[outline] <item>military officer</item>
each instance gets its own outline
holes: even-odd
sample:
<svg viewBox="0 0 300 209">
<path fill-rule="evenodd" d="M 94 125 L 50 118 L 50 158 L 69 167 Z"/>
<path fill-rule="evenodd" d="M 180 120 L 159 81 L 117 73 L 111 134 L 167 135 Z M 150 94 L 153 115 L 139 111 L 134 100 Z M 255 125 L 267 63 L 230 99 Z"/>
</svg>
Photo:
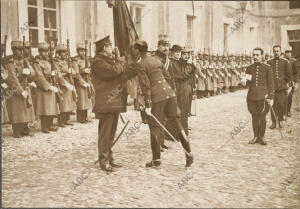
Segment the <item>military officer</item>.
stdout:
<svg viewBox="0 0 300 209">
<path fill-rule="evenodd" d="M 178 132 L 179 138 L 183 147 L 186 151 L 186 166 L 189 167 L 193 163 L 193 159 L 189 142 L 184 130 L 180 122 L 180 116 L 177 110 L 177 101 L 175 92 L 166 80 L 163 72 L 165 67 L 164 66 L 157 56 L 152 57 L 147 55 L 147 51 L 148 47 L 146 41 L 137 41 L 134 46 L 139 52 L 141 57 L 141 61 L 137 65 L 137 72 L 143 94 L 144 96 L 146 108 L 145 111 L 148 115 L 153 114 L 162 124 L 165 119 L 165 117 L 172 118 Z M 162 129 L 154 119 L 154 118 L 149 116 L 148 120 L 148 124 L 150 129 L 152 154 L 152 161 L 146 163 L 146 167 L 158 167 L 161 165 L 160 150 L 160 145 L 163 141 L 164 135 Z"/>
<path fill-rule="evenodd" d="M 22 136 L 32 136 L 33 134 L 28 127 L 28 123 L 34 121 L 34 113 L 30 89 L 28 83 L 28 77 L 35 77 L 34 71 L 27 60 L 23 56 L 23 45 L 21 41 L 11 41 L 11 47 L 13 52 L 13 56 L 8 59 L 4 65 L 8 72 L 7 82 L 8 86 L 12 91 L 12 95 L 7 100 L 7 109 L 10 121 L 12 123 L 13 135 L 15 138 L 19 138 Z"/>
<path fill-rule="evenodd" d="M 223 86 L 224 86 L 224 82 L 225 74 L 223 73 L 223 69 L 222 56 L 217 55 L 217 60 L 216 73 L 218 76 L 217 83 L 218 89 L 217 93 L 218 95 L 222 94 Z"/>
<path fill-rule="evenodd" d="M 93 108 L 96 119 L 99 119 L 98 132 L 98 156 L 100 168 L 105 171 L 110 172 L 114 171 L 113 167 L 119 167 L 121 166 L 113 162 L 113 153 L 111 149 L 117 129 L 119 114 L 126 111 L 127 104 L 126 81 L 136 76 L 136 72 L 130 68 L 132 70 L 127 70 L 125 71 L 123 63 L 118 58 L 114 60 L 112 50 L 113 52 L 112 44 L 108 35 L 106 37 L 95 42 L 96 46 L 96 54 L 91 63 L 91 74 L 93 78 L 93 82 L 95 89 L 95 104 Z"/>
<path fill-rule="evenodd" d="M 268 63 L 273 71 L 274 87 L 275 92 L 274 101 L 274 111 L 275 112 L 271 111 L 272 124 L 270 128 L 272 129 L 276 128 L 276 116 L 278 120 L 278 125 L 281 129 L 282 125 L 281 122 L 283 119 L 285 104 L 287 100 L 287 96 L 288 84 L 292 79 L 292 72 L 291 67 L 288 61 L 280 56 L 281 54 L 281 48 L 278 44 L 273 47 L 274 58 L 269 60 Z"/>
<path fill-rule="evenodd" d="M 216 72 L 217 62 L 217 57 L 215 53 L 212 53 L 210 61 L 209 69 L 212 75 L 211 80 L 213 88 L 210 93 L 211 97 L 212 96 L 216 95 L 217 89 L 218 89 L 217 80 L 219 77 Z"/>
<path fill-rule="evenodd" d="M 264 58 L 264 62 L 267 63 L 270 58 L 270 54 L 267 52 L 266 51 Z"/>
<path fill-rule="evenodd" d="M 53 125 L 53 120 L 59 113 L 59 109 L 55 94 L 60 90 L 56 87 L 53 82 L 53 77 L 57 73 L 51 68 L 51 64 L 49 58 L 49 45 L 44 42 L 40 42 L 38 46 L 39 55 L 34 58 L 33 65 L 36 74 L 35 78 L 35 82 L 37 86 L 36 93 L 36 114 L 40 117 L 41 123 L 42 132 L 47 133 L 50 131 L 57 131 L 57 127 Z"/>
<path fill-rule="evenodd" d="M 74 95 L 75 90 L 73 78 L 74 70 L 70 65 L 69 62 L 67 55 L 67 48 L 65 44 L 60 44 L 56 46 L 56 56 L 54 60 L 54 65 L 57 72 L 63 76 L 59 80 L 60 88 L 62 92 L 62 99 L 59 103 L 59 107 L 60 113 L 58 117 L 58 123 L 60 127 L 64 127 L 66 125 L 73 125 L 73 124 L 69 122 L 70 116 L 72 112 L 74 109 L 75 96 Z"/>
<path fill-rule="evenodd" d="M 298 80 L 299 75 L 297 74 L 299 73 L 297 69 L 297 60 L 292 57 L 292 53 L 291 49 L 287 49 L 285 52 L 285 57 L 290 63 L 292 71 L 292 79 L 290 83 L 290 87 L 292 87 L 292 88 L 288 95 L 287 110 L 286 114 L 287 114 L 288 117 L 291 117 L 291 110 L 293 95 L 295 91 L 295 87 L 299 81 Z"/>
<path fill-rule="evenodd" d="M 81 123 L 87 123 L 89 122 L 87 112 L 89 111 L 87 110 L 91 108 L 91 99 L 93 92 L 93 88 L 90 77 L 90 64 L 86 57 L 86 53 L 87 53 L 85 45 L 85 43 L 83 42 L 77 44 L 77 51 L 78 55 L 75 57 L 73 57 L 74 67 L 76 72 L 75 85 L 78 96 L 77 103 L 77 121 Z"/>
<path fill-rule="evenodd" d="M 266 127 L 266 116 L 269 110 L 269 105 L 273 106 L 274 91 L 273 74 L 271 69 L 269 65 L 262 62 L 263 50 L 258 47 L 253 50 L 254 63 L 247 67 L 246 74 L 250 76 L 250 78 L 246 82 L 246 78 L 242 79 L 242 84 L 245 86 L 247 82 L 249 86 L 247 97 L 247 103 L 248 109 L 252 116 L 252 123 L 254 135 L 254 138 L 249 141 L 249 144 L 253 144 L 258 143 L 262 145 L 266 145 L 266 142 L 264 138 Z"/>
</svg>

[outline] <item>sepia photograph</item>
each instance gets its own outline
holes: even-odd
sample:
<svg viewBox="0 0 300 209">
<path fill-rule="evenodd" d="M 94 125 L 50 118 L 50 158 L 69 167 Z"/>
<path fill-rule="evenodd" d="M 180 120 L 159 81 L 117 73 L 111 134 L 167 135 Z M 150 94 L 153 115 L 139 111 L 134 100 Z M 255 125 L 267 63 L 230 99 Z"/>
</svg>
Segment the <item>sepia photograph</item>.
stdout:
<svg viewBox="0 0 300 209">
<path fill-rule="evenodd" d="M 1 0 L 1 208 L 300 208 L 300 1 L 213 1 L 181 0 L 173 1 L 145 0 Z"/>
</svg>

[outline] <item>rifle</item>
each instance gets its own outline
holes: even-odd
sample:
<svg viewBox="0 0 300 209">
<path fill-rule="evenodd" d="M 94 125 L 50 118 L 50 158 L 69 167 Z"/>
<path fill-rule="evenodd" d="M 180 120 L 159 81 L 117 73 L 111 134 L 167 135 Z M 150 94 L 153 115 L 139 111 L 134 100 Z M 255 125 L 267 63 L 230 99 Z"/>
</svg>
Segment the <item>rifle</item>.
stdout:
<svg viewBox="0 0 300 209">
<path fill-rule="evenodd" d="M 63 101 L 62 91 L 61 90 L 58 83 L 57 74 L 56 70 L 54 68 L 53 51 L 52 44 L 54 43 L 51 41 L 49 41 L 50 45 L 50 51 L 49 56 L 50 56 L 51 72 L 51 84 L 56 87 L 57 87 L 58 91 L 58 92 L 55 93 L 56 102 L 59 103 Z M 52 75 L 52 72 L 54 72 L 54 75 Z"/>
<path fill-rule="evenodd" d="M 27 61 L 26 61 L 24 56 L 25 42 L 25 36 L 23 36 L 23 52 L 22 56 L 23 60 L 24 69 L 29 67 Z M 30 97 L 28 96 L 30 95 L 28 95 L 26 99 L 26 104 L 27 108 L 30 108 L 32 105 L 32 101 Z M 28 82 L 26 78 L 24 80 L 25 80 L 25 88 L 29 94 L 29 91 L 30 93 L 29 89 Z M 25 75 L 25 77 L 27 77 L 27 75 Z M 24 72 L 23 75 L 24 76 Z"/>
<path fill-rule="evenodd" d="M 69 44 L 69 40 L 67 37 L 67 58 L 68 68 L 70 71 L 71 65 L 70 49 L 69 45 L 70 43 Z M 77 100 L 78 96 L 76 91 L 75 88 L 73 88 L 72 93 L 72 97 L 75 102 L 77 102 Z M 72 75 L 72 72 L 69 72 L 69 78 L 70 82 L 73 86 L 74 87 L 75 87 L 74 82 Z"/>
<path fill-rule="evenodd" d="M 88 88 L 88 98 L 91 98 L 95 93 L 94 88 L 91 81 L 90 74 L 88 73 L 86 73 L 86 79 L 90 85 Z M 87 40 L 85 40 L 85 68 L 88 68 L 89 67 L 88 64 L 87 47 Z"/>
</svg>

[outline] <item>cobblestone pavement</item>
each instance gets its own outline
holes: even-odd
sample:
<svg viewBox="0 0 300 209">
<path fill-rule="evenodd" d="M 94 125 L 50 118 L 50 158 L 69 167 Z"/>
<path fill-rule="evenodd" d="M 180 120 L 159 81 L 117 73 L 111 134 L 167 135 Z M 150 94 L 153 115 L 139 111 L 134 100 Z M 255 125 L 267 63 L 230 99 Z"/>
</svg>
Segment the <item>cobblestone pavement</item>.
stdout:
<svg viewBox="0 0 300 209">
<path fill-rule="evenodd" d="M 284 138 L 281 138 L 279 130 L 271 130 L 267 127 L 266 136 L 267 146 L 256 145 L 249 145 L 248 141 L 252 138 L 251 122 L 246 103 L 246 90 L 233 93 L 197 100 L 197 115 L 188 119 L 192 130 L 190 136 L 192 148 L 195 158 L 195 162 L 191 168 L 186 169 L 184 153 L 180 145 L 173 142 L 165 142 L 172 148 L 162 153 L 162 166 L 158 169 L 145 169 L 145 162 L 151 159 L 149 132 L 148 126 L 144 124 L 140 125 L 140 115 L 130 107 L 128 112 L 122 115 L 126 118 L 131 120 L 128 127 L 136 127 L 128 138 L 124 135 L 113 149 L 115 159 L 124 166 L 114 173 L 107 174 L 93 164 L 97 158 L 97 131 L 98 121 L 94 119 L 92 123 L 86 124 L 75 123 L 74 126 L 61 129 L 56 133 L 45 134 L 38 132 L 32 138 L 13 139 L 9 125 L 2 128 L 3 137 L 2 148 L 2 207 L 207 207 L 288 207 L 299 208 L 299 152 L 299 112 L 292 111 L 292 116 L 285 124 L 283 131 Z M 119 120 L 118 135 L 124 125 Z M 270 113 L 267 126 L 270 127 Z"/>
</svg>

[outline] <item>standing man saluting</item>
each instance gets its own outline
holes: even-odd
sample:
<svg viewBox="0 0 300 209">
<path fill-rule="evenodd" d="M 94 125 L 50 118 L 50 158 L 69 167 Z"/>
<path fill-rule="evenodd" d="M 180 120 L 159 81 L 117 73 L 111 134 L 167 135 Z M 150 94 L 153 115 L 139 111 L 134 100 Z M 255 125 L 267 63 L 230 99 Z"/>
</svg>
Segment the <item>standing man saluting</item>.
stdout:
<svg viewBox="0 0 300 209">
<path fill-rule="evenodd" d="M 248 66 L 246 70 L 246 77 L 242 79 L 241 83 L 245 86 L 248 81 L 249 87 L 247 98 L 247 103 L 248 109 L 252 116 L 252 123 L 254 135 L 253 139 L 249 141 L 249 145 L 250 144 L 260 143 L 262 145 L 266 145 L 266 141 L 264 139 L 265 132 L 266 126 L 266 116 L 269 110 L 269 105 L 273 106 L 274 91 L 273 74 L 271 69 L 269 65 L 262 62 L 263 50 L 257 47 L 253 51 L 254 63 Z"/>
<path fill-rule="evenodd" d="M 113 154 L 111 149 L 114 139 L 116 133 L 119 115 L 122 112 L 126 112 L 127 100 L 126 85 L 126 81 L 134 77 L 137 73 L 133 70 L 125 71 L 123 63 L 116 58 L 114 60 L 112 44 L 108 35 L 107 37 L 95 42 L 96 46 L 96 54 L 91 63 L 91 71 L 95 88 L 95 104 L 93 109 L 96 119 L 99 119 L 98 134 L 98 156 L 100 168 L 105 171 L 110 172 L 114 171 L 113 167 L 120 167 L 120 165 L 115 164 L 113 161 Z"/>
<path fill-rule="evenodd" d="M 288 85 L 292 78 L 292 74 L 291 67 L 288 60 L 285 59 L 281 57 L 281 47 L 278 45 L 273 46 L 273 48 L 274 58 L 268 61 L 268 64 L 271 65 L 271 68 L 273 72 L 274 88 L 275 92 L 274 99 L 274 111 L 276 115 L 275 116 L 273 112 L 271 112 L 272 124 L 270 128 L 272 129 L 276 128 L 276 116 L 278 120 L 278 125 L 280 129 L 283 125 L 280 123 L 283 119 L 284 112 L 287 101 L 288 93 L 287 95 Z"/>
</svg>

